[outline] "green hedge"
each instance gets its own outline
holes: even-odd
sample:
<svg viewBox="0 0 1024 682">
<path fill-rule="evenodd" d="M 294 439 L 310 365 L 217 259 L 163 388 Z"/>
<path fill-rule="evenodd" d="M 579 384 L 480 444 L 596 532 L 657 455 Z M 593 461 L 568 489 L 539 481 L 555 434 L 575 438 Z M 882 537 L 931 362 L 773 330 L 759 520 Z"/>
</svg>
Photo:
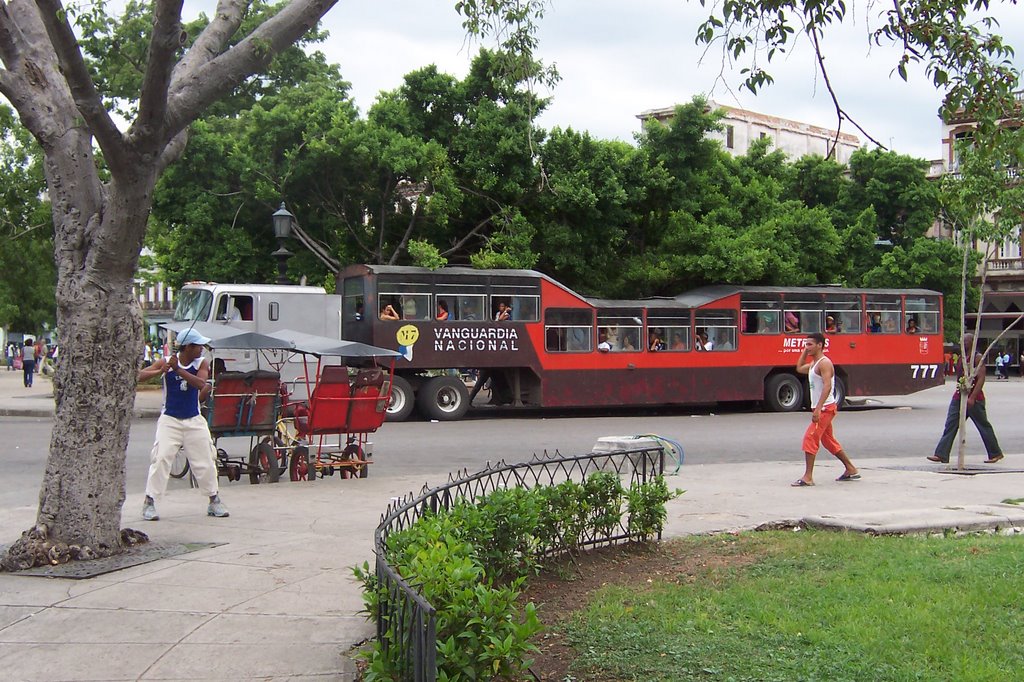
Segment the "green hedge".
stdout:
<svg viewBox="0 0 1024 682">
<path fill-rule="evenodd" d="M 624 489 L 617 474 L 597 471 L 580 484 L 572 481 L 530 489 L 514 488 L 498 490 L 473 502 L 463 500 L 447 511 L 424 516 L 409 528 L 389 534 L 387 541 L 387 561 L 436 609 L 438 681 L 521 679 L 529 663 L 530 638 L 542 629 L 532 603 L 519 610 L 516 604 L 525 578 L 537 571 L 544 554 L 577 549 L 585 536 L 610 537 L 623 525 L 638 540 L 649 539 L 662 531 L 666 517 L 665 503 L 681 492 L 670 492 L 663 477 Z M 398 646 L 385 652 L 378 641 L 367 654 L 369 665 L 364 678 L 369 682 L 398 679 Z M 365 610 L 375 617 L 379 594 L 374 573 L 368 564 L 355 568 L 355 576 L 362 581 Z"/>
</svg>

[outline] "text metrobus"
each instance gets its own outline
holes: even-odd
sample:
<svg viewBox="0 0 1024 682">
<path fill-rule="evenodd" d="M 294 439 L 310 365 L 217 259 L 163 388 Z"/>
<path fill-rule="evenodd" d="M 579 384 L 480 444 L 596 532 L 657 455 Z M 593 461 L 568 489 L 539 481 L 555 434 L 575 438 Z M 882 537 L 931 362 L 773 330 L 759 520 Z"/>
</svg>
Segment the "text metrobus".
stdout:
<svg viewBox="0 0 1024 682">
<path fill-rule="evenodd" d="M 943 383 L 942 296 L 937 292 L 921 289 L 855 289 L 832 287 L 707 286 L 670 298 L 607 300 L 581 296 L 542 273 L 528 270 L 479 270 L 457 266 L 435 270 L 401 266 L 351 265 L 339 273 L 343 338 L 400 350 L 389 416 L 397 420 L 407 418 L 415 403 L 426 416 L 442 420 L 462 418 L 469 406 L 467 387 L 452 369 L 478 368 L 492 379 L 492 400 L 513 405 L 560 407 L 678 405 L 760 400 L 771 410 L 790 411 L 804 407 L 806 382 L 793 371 L 807 333 L 826 333 L 828 355 L 835 363 L 841 396 L 908 394 Z M 501 308 L 509 310 L 509 319 L 496 319 Z"/>
</svg>

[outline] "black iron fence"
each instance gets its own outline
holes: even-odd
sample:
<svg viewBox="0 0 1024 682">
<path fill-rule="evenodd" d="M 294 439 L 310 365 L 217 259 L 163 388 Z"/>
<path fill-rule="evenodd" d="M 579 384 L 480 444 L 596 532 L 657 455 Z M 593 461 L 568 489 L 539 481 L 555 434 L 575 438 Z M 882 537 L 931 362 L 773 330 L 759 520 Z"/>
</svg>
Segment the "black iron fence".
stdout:
<svg viewBox="0 0 1024 682">
<path fill-rule="evenodd" d="M 512 465 L 501 462 L 474 474 L 465 471 L 449 475 L 449 483 L 433 488 L 424 487 L 418 496 L 411 494 L 390 504 L 375 532 L 376 576 L 379 596 L 376 617 L 378 641 L 391 659 L 401 661 L 402 679 L 417 682 L 434 682 L 436 678 L 436 620 L 434 607 L 387 562 L 387 540 L 390 533 L 408 528 L 426 514 L 450 509 L 461 500 L 471 501 L 500 489 L 551 486 L 570 480 L 582 483 L 592 472 L 607 471 L 618 474 L 626 486 L 647 483 L 664 472 L 665 452 L 659 447 L 603 453 L 590 453 L 578 456 L 536 455 L 530 461 Z M 614 544 L 640 538 L 630 534 L 627 521 L 620 521 L 617 527 L 588 530 L 574 547 L 590 547 Z M 539 547 L 539 555 L 552 555 L 570 549 L 562 546 Z"/>
</svg>

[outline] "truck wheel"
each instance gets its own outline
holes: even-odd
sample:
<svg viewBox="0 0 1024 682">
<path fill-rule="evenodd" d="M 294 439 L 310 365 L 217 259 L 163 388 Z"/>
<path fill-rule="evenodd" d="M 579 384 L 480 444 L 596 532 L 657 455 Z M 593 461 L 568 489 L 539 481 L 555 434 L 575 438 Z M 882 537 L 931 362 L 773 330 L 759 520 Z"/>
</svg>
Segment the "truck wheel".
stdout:
<svg viewBox="0 0 1024 682">
<path fill-rule="evenodd" d="M 410 416 L 415 404 L 415 395 L 410 383 L 401 376 L 395 375 L 392 381 L 391 392 L 386 415 L 386 421 L 399 422 L 404 421 Z"/>
<path fill-rule="evenodd" d="M 429 379 L 419 390 L 417 396 L 417 403 L 423 415 L 430 419 L 435 419 L 439 421 L 451 421 L 461 419 L 467 411 L 469 406 L 468 392 L 464 384 L 459 378 L 450 376 L 440 376 Z"/>
<path fill-rule="evenodd" d="M 792 412 L 800 410 L 803 405 L 804 397 L 803 383 L 795 376 L 787 373 L 782 373 L 770 377 L 766 384 L 765 395 L 765 402 L 771 411 L 778 412 Z"/>
</svg>

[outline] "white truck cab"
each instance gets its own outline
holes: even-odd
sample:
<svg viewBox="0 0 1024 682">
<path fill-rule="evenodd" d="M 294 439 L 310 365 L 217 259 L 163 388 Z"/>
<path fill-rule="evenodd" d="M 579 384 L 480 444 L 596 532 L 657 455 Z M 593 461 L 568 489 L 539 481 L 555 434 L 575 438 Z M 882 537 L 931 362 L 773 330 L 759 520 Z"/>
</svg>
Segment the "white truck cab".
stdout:
<svg viewBox="0 0 1024 682">
<path fill-rule="evenodd" d="M 324 288 L 312 286 L 221 283 L 195 281 L 186 283 L 177 293 L 173 321 L 221 322 L 237 328 L 260 333 L 267 333 L 287 329 L 341 340 L 341 296 L 327 293 Z M 217 353 L 217 359 L 224 361 L 226 368 L 232 371 L 247 371 L 256 368 L 259 351 L 223 350 Z M 282 378 L 299 374 L 301 368 L 282 368 Z M 284 360 L 283 353 L 270 353 L 272 362 L 278 363 Z M 301 359 L 295 361 L 301 366 Z"/>
</svg>

